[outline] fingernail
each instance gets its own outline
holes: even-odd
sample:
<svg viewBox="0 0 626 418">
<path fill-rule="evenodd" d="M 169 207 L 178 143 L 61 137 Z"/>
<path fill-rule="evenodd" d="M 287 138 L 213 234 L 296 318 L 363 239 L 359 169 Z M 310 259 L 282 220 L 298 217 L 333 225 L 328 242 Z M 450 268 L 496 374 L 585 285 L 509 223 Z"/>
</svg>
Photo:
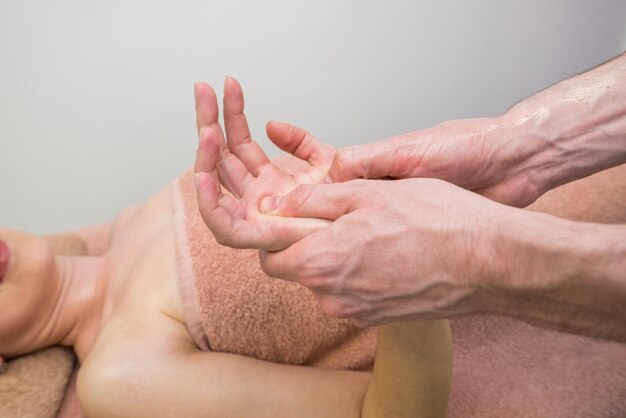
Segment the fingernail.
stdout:
<svg viewBox="0 0 626 418">
<path fill-rule="evenodd" d="M 196 189 L 197 190 L 199 189 L 200 177 L 199 179 L 200 173 L 195 173 L 194 177 L 194 181 Z"/>
<path fill-rule="evenodd" d="M 194 82 L 194 93 L 197 93 L 198 87 L 198 82 Z"/>
<path fill-rule="evenodd" d="M 269 213 L 276 210 L 278 208 L 280 201 L 280 197 L 278 196 L 269 196 L 262 199 L 262 200 L 260 204 L 260 208 L 263 213 Z"/>
<path fill-rule="evenodd" d="M 233 78 L 232 77 L 227 75 L 225 78 L 224 85 L 227 86 L 231 82 Z"/>
</svg>

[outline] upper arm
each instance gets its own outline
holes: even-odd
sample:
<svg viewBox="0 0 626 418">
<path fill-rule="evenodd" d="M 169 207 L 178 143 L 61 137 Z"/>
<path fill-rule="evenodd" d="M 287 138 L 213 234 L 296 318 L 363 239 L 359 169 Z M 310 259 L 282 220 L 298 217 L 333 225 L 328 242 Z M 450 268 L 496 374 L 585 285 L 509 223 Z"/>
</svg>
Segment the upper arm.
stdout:
<svg viewBox="0 0 626 418">
<path fill-rule="evenodd" d="M 209 353 L 189 349 L 161 357 L 129 356 L 126 361 L 111 363 L 105 368 L 95 368 L 83 375 L 79 385 L 88 385 L 90 390 L 81 392 L 81 400 L 90 404 L 84 406 L 90 416 L 123 417 L 170 417 L 174 416 L 223 418 L 242 417 L 272 418 L 279 417 L 359 417 L 363 398 L 369 378 L 369 373 L 322 369 L 278 364 L 226 353 Z"/>
<path fill-rule="evenodd" d="M 101 331 L 98 342 L 82 366 L 78 378 L 78 395 L 89 417 L 202 417 L 222 418 L 243 417 L 267 418 L 284 417 L 359 417 L 363 399 L 370 377 L 369 373 L 325 369 L 278 364 L 233 354 L 200 351 L 193 343 L 185 324 L 161 313 L 152 314 L 147 305 L 140 313 L 119 315 L 110 320 L 107 327 Z"/>
</svg>

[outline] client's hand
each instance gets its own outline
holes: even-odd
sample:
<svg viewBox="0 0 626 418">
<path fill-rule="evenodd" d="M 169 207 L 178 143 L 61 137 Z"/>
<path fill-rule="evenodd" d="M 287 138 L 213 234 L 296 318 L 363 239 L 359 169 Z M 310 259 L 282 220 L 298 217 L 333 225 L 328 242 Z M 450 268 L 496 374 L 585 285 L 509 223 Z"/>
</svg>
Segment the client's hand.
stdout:
<svg viewBox="0 0 626 418">
<path fill-rule="evenodd" d="M 195 168 L 199 208 L 205 222 L 219 243 L 237 248 L 254 248 L 273 251 L 282 250 L 307 235 L 326 227 L 330 222 L 326 220 L 303 218 L 287 218 L 264 215 L 259 209 L 259 203 L 265 196 L 285 194 L 301 184 L 319 183 L 325 179 L 335 151 L 332 146 L 321 143 L 304 130 L 291 125 L 275 122 L 269 122 L 266 128 L 268 137 L 280 148 L 309 163 L 304 168 L 294 173 L 289 173 L 271 162 L 259 145 L 252 140 L 245 115 L 243 94 L 240 84 L 233 78 L 227 77 L 224 86 L 224 119 L 226 131 L 226 141 L 218 119 L 219 111 L 214 90 L 206 83 L 195 84 L 196 118 L 199 140 Z M 226 190 L 222 190 L 220 183 Z"/>
</svg>

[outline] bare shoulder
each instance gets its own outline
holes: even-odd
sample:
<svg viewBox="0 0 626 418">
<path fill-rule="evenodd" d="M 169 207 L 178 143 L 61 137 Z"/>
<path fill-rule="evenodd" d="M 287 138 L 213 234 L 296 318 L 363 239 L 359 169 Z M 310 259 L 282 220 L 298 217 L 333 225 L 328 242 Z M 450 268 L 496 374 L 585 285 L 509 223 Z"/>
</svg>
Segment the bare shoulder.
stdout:
<svg viewBox="0 0 626 418">
<path fill-rule="evenodd" d="M 180 298 L 169 192 L 165 188 L 142 206 L 119 218 L 107 257 L 109 268 L 106 299 L 102 325 L 91 349 L 84 359 L 78 378 L 78 393 L 81 403 L 90 417 L 143 416 L 141 409 L 149 399 L 142 399 L 150 395 L 146 388 L 155 387 L 157 381 L 176 372 L 175 359 L 187 356 L 198 351 L 189 333 L 184 317 Z"/>
<path fill-rule="evenodd" d="M 171 379 L 177 370 L 177 359 L 187 357 L 198 351 L 190 337 L 184 324 L 160 311 L 138 318 L 131 318 L 121 315 L 113 317 L 98 337 L 98 342 L 81 367 L 78 377 L 77 386 L 79 399 L 88 416 L 93 417 L 138 417 L 155 415 L 143 413 L 146 403 L 150 403 L 150 392 L 147 388 L 159 387 L 160 381 Z"/>
</svg>

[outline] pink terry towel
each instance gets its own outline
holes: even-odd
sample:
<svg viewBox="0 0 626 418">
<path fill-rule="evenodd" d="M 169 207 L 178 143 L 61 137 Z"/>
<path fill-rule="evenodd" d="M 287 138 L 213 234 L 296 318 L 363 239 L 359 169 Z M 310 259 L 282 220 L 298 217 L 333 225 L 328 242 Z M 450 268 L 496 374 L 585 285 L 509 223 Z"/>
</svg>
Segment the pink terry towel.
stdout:
<svg viewBox="0 0 626 418">
<path fill-rule="evenodd" d="M 477 418 L 524 417 L 573 418 L 626 418 L 626 345 L 617 343 L 571 335 L 537 328 L 515 319 L 484 315 L 451 320 L 454 346 L 454 360 L 452 388 L 449 410 L 449 417 Z"/>
<path fill-rule="evenodd" d="M 181 291 L 188 326 L 198 346 L 205 350 L 233 353 L 275 362 L 322 367 L 358 370 L 370 370 L 373 365 L 377 333 L 372 329 L 363 329 L 350 325 L 348 321 L 328 318 L 321 310 L 311 292 L 300 285 L 270 278 L 263 273 L 259 267 L 257 251 L 231 249 L 218 244 L 200 216 L 197 205 L 193 173 L 187 172 L 172 183 L 175 228 L 177 239 L 177 252 Z"/>
<path fill-rule="evenodd" d="M 256 251 L 223 248 L 215 241 L 199 215 L 192 172 L 186 172 L 172 186 L 182 295 L 190 330 L 198 345 L 205 349 L 235 353 L 271 361 L 336 368 L 370 369 L 375 351 L 375 335 L 373 331 L 354 328 L 346 322 L 325 318 L 309 291 L 295 284 L 269 278 L 260 271 Z M 555 417 L 626 417 L 626 345 L 540 329 L 514 319 L 483 315 L 453 320 L 454 370 L 449 417 Z"/>
</svg>

